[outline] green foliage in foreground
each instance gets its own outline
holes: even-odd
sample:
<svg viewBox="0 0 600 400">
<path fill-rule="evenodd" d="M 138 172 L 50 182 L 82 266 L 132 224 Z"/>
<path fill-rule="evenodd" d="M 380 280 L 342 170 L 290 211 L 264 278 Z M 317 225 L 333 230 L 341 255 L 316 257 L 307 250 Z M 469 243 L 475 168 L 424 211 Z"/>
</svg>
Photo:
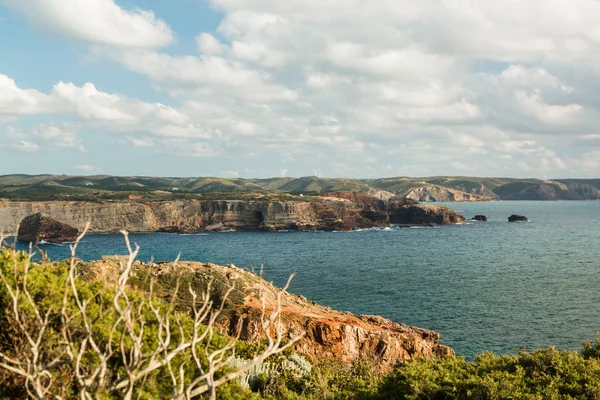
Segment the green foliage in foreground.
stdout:
<svg viewBox="0 0 600 400">
<path fill-rule="evenodd" d="M 298 379 L 291 377 L 275 377 L 261 382 L 262 386 L 253 389 L 260 391 L 266 399 L 354 399 L 359 400 L 412 399 L 448 399 L 600 399 L 600 341 L 594 344 L 585 343 L 582 352 L 570 351 L 559 351 L 552 347 L 531 352 L 522 351 L 513 356 L 500 356 L 490 353 L 483 353 L 472 363 L 461 357 L 448 357 L 437 360 L 416 359 L 397 366 L 391 374 L 378 376 L 371 365 L 359 362 L 351 366 L 329 363 L 315 367 L 309 376 Z"/>
<path fill-rule="evenodd" d="M 249 399 L 330 400 L 439 399 L 600 399 L 600 338 L 594 343 L 585 343 L 581 351 L 559 351 L 552 347 L 531 352 L 521 351 L 512 356 L 500 356 L 490 353 L 482 353 L 472 362 L 460 357 L 448 357 L 436 360 L 416 359 L 398 365 L 389 374 L 378 374 L 375 366 L 366 362 L 359 362 L 349 365 L 324 360 L 311 366 L 306 364 L 300 368 L 289 368 L 290 360 L 299 358 L 290 352 L 272 358 L 241 381 L 229 383 L 219 388 L 218 398 L 228 400 Z M 59 354 L 64 341 L 59 332 L 61 306 L 67 280 L 68 266 L 63 263 L 32 264 L 27 277 L 27 286 L 41 313 L 49 312 L 51 324 L 43 339 L 43 356 L 51 360 Z M 93 299 L 88 309 L 95 328 L 97 341 L 106 343 L 116 315 L 107 311 L 115 290 L 98 281 L 78 279 L 77 286 L 82 299 Z M 27 355 L 27 344 L 12 315 L 12 303 L 4 285 L 0 283 L 0 352 L 15 358 Z M 139 392 L 142 398 L 169 398 L 173 388 L 164 368 L 150 375 Z M 22 280 L 27 255 L 0 248 L 0 272 L 9 280 Z M 62 398 L 77 398 L 77 384 L 73 376 L 72 366 L 67 362 L 50 371 Z M 24 379 L 0 367 L 0 398 L 25 399 Z M 36 321 L 28 301 L 20 297 L 21 322 L 36 333 Z M 145 278 L 138 275 L 129 295 L 130 300 L 137 304 L 143 304 Z M 236 357 L 252 358 L 261 345 L 238 342 Z M 74 347 L 84 335 L 81 319 L 75 318 L 70 323 L 70 337 Z M 184 335 L 189 329 L 190 318 L 186 313 L 178 311 L 172 315 L 174 325 L 182 325 Z M 149 310 L 146 316 L 149 341 L 155 334 L 155 320 Z M 122 375 L 124 367 L 117 356 L 109 365 L 115 376 Z M 227 340 L 226 336 L 216 335 L 205 346 L 222 347 Z M 183 354 L 173 361 L 176 368 L 189 361 L 189 355 Z M 119 398 L 118 393 L 98 391 L 98 398 Z M 91 368 L 96 361 L 90 352 L 84 362 Z M 73 299 L 69 298 L 69 314 L 77 315 Z M 187 379 L 192 379 L 195 373 L 193 368 L 185 368 Z M 156 307 L 169 307 L 166 302 L 157 299 Z M 173 282 L 163 282 L 164 287 Z M 173 333 L 177 338 L 179 329 Z"/>
<path fill-rule="evenodd" d="M 51 386 L 47 398 L 77 398 L 80 389 L 76 378 L 76 357 L 69 357 L 66 349 L 70 348 L 74 355 L 81 353 L 81 370 L 88 374 L 99 366 L 99 356 L 91 350 L 84 320 L 69 285 L 67 263 L 57 263 L 27 264 L 28 256 L 24 253 L 1 248 L 0 256 L 0 364 L 7 357 L 21 362 L 22 367 L 31 370 L 34 365 L 41 366 L 48 372 L 42 383 Z M 120 318 L 112 307 L 116 289 L 100 281 L 89 281 L 76 279 L 77 291 L 82 302 L 87 304 L 85 314 L 92 328 L 94 339 L 100 348 L 104 349 L 111 345 L 117 351 L 108 359 L 107 384 L 92 387 L 93 397 L 105 399 L 122 398 L 122 392 L 110 390 L 110 384 L 117 383 L 126 376 L 125 360 L 130 360 L 134 350 L 132 338 L 128 337 L 126 324 L 117 322 Z M 171 344 L 167 351 L 172 351 L 184 340 L 189 340 L 193 330 L 193 320 L 188 314 L 180 312 L 167 313 L 170 304 L 158 299 L 148 299 L 145 294 L 131 289 L 127 294 L 127 300 L 120 298 L 121 307 L 126 308 L 125 300 L 130 303 L 132 312 L 141 317 L 133 322 L 134 333 L 142 335 L 143 351 L 146 355 L 156 350 L 159 326 L 155 310 L 169 317 L 171 329 Z M 162 366 L 136 385 L 135 396 L 142 399 L 171 398 L 174 388 L 167 366 Z M 15 372 L 0 367 L 0 398 L 26 398 L 31 381 Z M 183 374 L 186 384 L 198 375 L 192 359 L 191 351 L 179 353 L 172 361 L 170 367 L 179 374 Z M 226 336 L 215 333 L 199 344 L 197 350 L 206 365 L 205 349 L 212 351 L 223 348 L 229 340 Z M 241 399 L 252 398 L 252 393 L 231 382 L 218 388 L 219 393 L 231 399 Z M 35 353 L 24 332 L 40 343 Z M 216 377 L 230 371 L 228 366 L 216 372 Z M 11 296 L 11 292 L 17 296 L 17 315 Z M 49 322 L 43 325 L 35 311 Z M 63 301 L 66 297 L 66 305 L 63 310 Z M 65 323 L 65 315 L 70 317 Z M 16 366 L 8 362 L 4 365 Z"/>
</svg>

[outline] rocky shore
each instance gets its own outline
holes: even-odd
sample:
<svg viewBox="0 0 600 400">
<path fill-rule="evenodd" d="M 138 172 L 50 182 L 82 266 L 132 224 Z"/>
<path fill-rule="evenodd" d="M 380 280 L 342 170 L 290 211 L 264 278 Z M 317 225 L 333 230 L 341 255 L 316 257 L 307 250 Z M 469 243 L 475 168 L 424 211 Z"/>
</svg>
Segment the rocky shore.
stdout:
<svg viewBox="0 0 600 400">
<path fill-rule="evenodd" d="M 336 311 L 290 293 L 282 295 L 282 326 L 285 337 L 295 337 L 303 333 L 302 339 L 295 346 L 296 351 L 312 361 L 331 359 L 346 363 L 360 360 L 373 362 L 382 371 L 390 371 L 396 363 L 417 357 L 433 359 L 441 356 L 454 355 L 453 349 L 440 344 L 440 335 L 436 332 L 391 321 L 382 317 L 367 315 L 357 315 Z M 281 290 L 253 273 L 231 265 L 223 266 L 193 262 L 155 264 L 151 265 L 136 262 L 132 273 L 139 278 L 139 290 L 146 290 L 143 277 L 149 274 L 157 278 L 154 288 L 156 294 L 170 301 L 174 289 L 166 284 L 176 282 L 176 277 L 191 285 L 196 292 L 203 292 L 210 281 L 214 298 L 219 305 L 226 290 L 233 285 L 236 289 L 229 295 L 224 314 L 217 324 L 221 333 L 235 334 L 241 325 L 240 339 L 256 343 L 263 338 L 260 323 L 262 304 L 260 300 L 261 289 L 268 310 L 276 304 L 278 294 Z M 106 257 L 102 261 L 82 262 L 81 270 L 85 279 L 100 279 L 110 284 L 116 282 L 120 269 L 117 259 Z M 185 290 L 180 293 L 176 304 L 183 310 L 189 310 L 189 293 Z"/>
<path fill-rule="evenodd" d="M 390 223 L 412 225 L 451 224 L 466 222 L 463 217 L 446 207 L 419 204 L 411 200 L 395 197 L 384 200 L 372 196 L 350 192 L 342 192 L 326 197 L 313 197 L 307 198 L 291 196 L 284 199 L 262 198 L 258 197 L 241 200 L 213 200 L 141 201 L 121 201 L 75 202 L 68 201 L 22 202 L 0 201 L 0 230 L 7 232 L 14 231 L 24 218 L 39 213 L 49 218 L 81 230 L 91 220 L 91 233 L 113 233 L 124 229 L 134 233 L 162 232 L 177 233 L 193 233 L 204 231 L 247 230 L 277 231 L 282 230 L 350 230 L 389 226 Z"/>
</svg>

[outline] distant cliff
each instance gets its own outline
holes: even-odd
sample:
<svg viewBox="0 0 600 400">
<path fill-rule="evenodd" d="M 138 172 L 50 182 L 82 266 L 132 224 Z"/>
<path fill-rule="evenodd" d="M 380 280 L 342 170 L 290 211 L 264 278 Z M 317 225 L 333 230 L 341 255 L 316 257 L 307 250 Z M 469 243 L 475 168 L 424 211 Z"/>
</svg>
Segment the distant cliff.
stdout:
<svg viewBox="0 0 600 400">
<path fill-rule="evenodd" d="M 486 196 L 474 193 L 470 193 L 441 186 L 435 185 L 424 185 L 418 187 L 405 190 L 398 193 L 399 196 L 412 199 L 421 202 L 470 202 L 491 201 L 498 200 L 498 196 L 493 194 L 490 196 Z"/>
<path fill-rule="evenodd" d="M 389 226 L 390 216 L 398 213 L 400 209 L 425 207 L 420 205 L 398 201 L 383 201 L 371 196 L 361 195 L 363 201 L 359 202 L 341 198 L 328 198 L 316 197 L 312 198 L 292 197 L 288 200 L 267 199 L 229 200 L 186 200 L 151 202 L 131 201 L 79 202 L 60 201 L 38 202 L 22 202 L 0 201 L 0 228 L 6 232 L 14 231 L 23 218 L 40 212 L 51 218 L 81 230 L 91 220 L 91 233 L 110 233 L 125 229 L 131 232 L 153 232 L 160 231 L 178 233 L 192 233 L 202 231 L 245 230 L 349 230 Z M 396 223 L 412 224 L 451 223 L 465 222 L 459 215 L 446 208 L 438 208 L 426 219 L 411 220 L 406 218 Z M 457 214 L 455 219 L 435 217 L 440 214 Z"/>
<path fill-rule="evenodd" d="M 600 199 L 600 189 L 590 184 L 576 182 L 545 181 L 541 182 L 531 182 L 529 183 L 517 182 L 494 188 L 499 197 L 505 200 L 596 200 Z"/>
</svg>

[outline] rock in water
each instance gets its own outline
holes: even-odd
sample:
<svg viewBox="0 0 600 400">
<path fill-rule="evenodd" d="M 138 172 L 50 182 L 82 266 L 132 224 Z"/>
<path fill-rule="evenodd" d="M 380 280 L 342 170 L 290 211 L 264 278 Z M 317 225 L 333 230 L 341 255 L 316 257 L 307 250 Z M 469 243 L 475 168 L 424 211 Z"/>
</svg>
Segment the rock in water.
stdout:
<svg viewBox="0 0 600 400">
<path fill-rule="evenodd" d="M 78 235 L 78 229 L 55 220 L 41 213 L 37 213 L 29 216 L 23 219 L 20 224 L 17 238 L 19 242 L 33 243 L 37 243 L 43 240 L 50 243 L 58 243 L 71 242 L 76 240 Z"/>
<path fill-rule="evenodd" d="M 513 214 L 508 218 L 508 222 L 527 222 L 528 220 L 528 218 L 522 215 Z"/>
<path fill-rule="evenodd" d="M 456 224 L 465 223 L 466 219 L 461 215 L 446 207 L 426 204 L 400 205 L 390 204 L 390 222 L 395 224 L 408 225 L 435 225 Z"/>
<path fill-rule="evenodd" d="M 475 215 L 471 220 L 483 222 L 487 222 L 488 220 L 487 216 L 483 215 Z"/>
</svg>

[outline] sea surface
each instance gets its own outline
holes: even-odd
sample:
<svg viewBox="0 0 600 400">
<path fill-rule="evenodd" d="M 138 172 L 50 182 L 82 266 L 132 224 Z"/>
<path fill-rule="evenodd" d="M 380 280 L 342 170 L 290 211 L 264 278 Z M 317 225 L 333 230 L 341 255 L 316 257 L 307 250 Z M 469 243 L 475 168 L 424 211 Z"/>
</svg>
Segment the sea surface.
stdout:
<svg viewBox="0 0 600 400">
<path fill-rule="evenodd" d="M 504 201 L 489 203 L 444 203 L 469 218 L 477 214 L 487 215 L 490 222 L 475 222 L 463 225 L 428 228 L 394 228 L 347 232 L 230 232 L 190 235 L 152 234 L 131 236 L 141 247 L 140 260 L 174 260 L 180 252 L 181 259 L 226 264 L 232 263 L 240 267 L 259 269 L 262 264 L 266 278 L 281 286 L 291 273 L 297 273 L 290 291 L 338 310 L 380 315 L 393 320 L 441 332 L 442 343 L 453 347 L 458 354 L 470 357 L 484 351 L 514 354 L 518 348 L 534 349 L 553 345 L 561 349 L 580 349 L 582 340 L 594 339 L 600 328 L 600 201 L 578 202 L 525 202 Z M 126 250 L 121 235 L 97 235 L 85 237 L 77 256 L 83 259 L 98 259 L 104 254 L 124 254 Z M 68 245 L 41 245 L 53 260 L 66 258 L 69 253 Z M 508 223 L 506 218 L 515 212 L 530 217 L 530 223 Z"/>
</svg>

